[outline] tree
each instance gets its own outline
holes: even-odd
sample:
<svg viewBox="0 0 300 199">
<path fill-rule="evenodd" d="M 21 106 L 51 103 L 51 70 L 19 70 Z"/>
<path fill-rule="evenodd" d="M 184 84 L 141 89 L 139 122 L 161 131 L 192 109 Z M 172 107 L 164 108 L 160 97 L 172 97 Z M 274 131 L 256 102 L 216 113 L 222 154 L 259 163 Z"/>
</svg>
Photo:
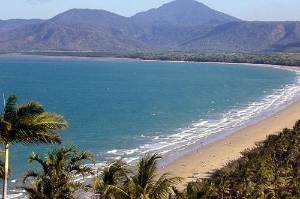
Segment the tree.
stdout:
<svg viewBox="0 0 300 199">
<path fill-rule="evenodd" d="M 181 182 L 181 178 L 177 177 L 170 177 L 169 174 L 165 173 L 158 178 L 156 177 L 157 165 L 157 160 L 161 157 L 157 154 L 152 155 L 147 155 L 142 158 L 138 163 L 135 170 L 132 172 L 128 170 L 128 165 L 121 160 L 117 160 L 112 162 L 106 167 L 104 169 L 100 169 L 101 172 L 97 179 L 94 182 L 94 189 L 99 198 L 104 199 L 108 198 L 121 199 L 168 199 L 171 193 L 177 191 L 174 186 Z"/>
<path fill-rule="evenodd" d="M 136 198 L 151 199 L 161 199 L 165 198 L 167 199 L 172 191 L 172 187 L 180 183 L 182 178 L 176 177 L 172 177 L 167 173 L 162 174 L 159 178 L 156 177 L 157 165 L 157 160 L 162 157 L 157 154 L 152 155 L 147 155 L 142 158 L 139 162 L 137 166 L 137 174 L 133 176 L 131 183 L 129 184 L 130 188 L 127 190 L 135 190 L 135 194 Z M 136 186 L 133 189 L 133 184 Z"/>
<path fill-rule="evenodd" d="M 122 160 L 115 160 L 108 162 L 108 163 L 105 167 L 101 167 L 98 169 L 99 173 L 95 179 L 94 180 L 93 185 L 93 189 L 96 195 L 99 195 L 99 198 L 103 199 L 106 198 L 111 198 L 113 195 L 115 199 L 117 195 L 122 195 L 119 197 L 127 197 L 127 194 L 125 189 L 124 191 L 124 187 L 128 180 L 128 176 L 132 174 L 132 173 L 129 169 L 129 165 Z"/>
<path fill-rule="evenodd" d="M 67 128 L 67 122 L 63 116 L 50 112 L 46 112 L 41 104 L 37 102 L 28 102 L 23 104 L 18 107 L 17 104 L 18 99 L 15 95 L 11 95 L 8 99 L 6 105 L 4 101 L 4 113 L 0 115 L 0 143 L 4 144 L 5 154 L 5 160 L 3 186 L 3 199 L 6 199 L 7 193 L 7 188 L 9 160 L 9 146 L 14 143 L 21 143 L 26 145 L 41 144 L 60 144 L 61 140 L 59 134 L 54 130 L 61 130 Z"/>
<path fill-rule="evenodd" d="M 79 181 L 76 181 L 75 178 L 79 173 L 83 178 L 88 174 L 93 174 L 92 168 L 86 165 L 82 165 L 83 161 L 87 160 L 94 163 L 94 159 L 89 151 L 83 151 L 78 153 L 75 146 L 71 145 L 72 146 L 62 147 L 51 151 L 49 150 L 44 160 L 38 155 L 33 152 L 29 158 L 29 162 L 36 161 L 41 165 L 43 170 L 40 173 L 33 170 L 30 170 L 25 173 L 23 181 L 26 182 L 28 179 L 33 178 L 28 187 L 22 187 L 27 191 L 29 199 L 70 199 L 75 198 L 74 194 L 77 190 L 85 188 L 84 184 Z"/>
</svg>

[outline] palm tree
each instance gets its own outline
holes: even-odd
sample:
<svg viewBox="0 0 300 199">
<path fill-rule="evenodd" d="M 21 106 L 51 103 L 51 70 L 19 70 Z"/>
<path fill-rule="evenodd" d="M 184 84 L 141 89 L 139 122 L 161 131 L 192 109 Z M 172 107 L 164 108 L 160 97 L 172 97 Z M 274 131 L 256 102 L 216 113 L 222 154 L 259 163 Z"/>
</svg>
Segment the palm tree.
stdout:
<svg viewBox="0 0 300 199">
<path fill-rule="evenodd" d="M 148 199 L 161 199 L 168 198 L 170 193 L 172 193 L 172 187 L 180 183 L 182 178 L 176 177 L 172 177 L 167 173 L 162 174 L 159 178 L 156 177 L 157 165 L 157 161 L 162 157 L 157 154 L 147 155 L 142 158 L 139 162 L 137 166 L 137 174 L 132 177 L 132 180 L 128 181 L 130 182 L 128 190 L 134 190 L 136 198 Z"/>
<path fill-rule="evenodd" d="M 22 143 L 26 145 L 39 144 L 57 144 L 62 143 L 59 134 L 54 130 L 59 130 L 67 128 L 67 121 L 60 115 L 54 113 L 46 112 L 41 104 L 37 102 L 28 102 L 21 105 L 17 108 L 17 98 L 15 95 L 11 95 L 8 99 L 6 105 L 4 101 L 4 113 L 0 115 L 0 143 L 4 144 L 5 153 L 3 185 L 3 199 L 6 199 L 7 193 L 8 170 L 9 166 L 8 159 L 9 161 L 9 146 L 14 143 Z"/>
<path fill-rule="evenodd" d="M 30 178 L 34 178 L 27 187 L 22 187 L 27 191 L 29 199 L 70 199 L 75 198 L 74 194 L 77 190 L 85 188 L 84 184 L 79 181 L 76 181 L 75 178 L 79 173 L 83 178 L 88 174 L 93 174 L 92 168 L 86 165 L 82 165 L 83 161 L 89 160 L 94 163 L 94 159 L 89 151 L 83 151 L 78 153 L 75 146 L 71 145 L 72 146 L 63 147 L 56 149 L 52 151 L 49 150 L 44 160 L 38 155 L 33 152 L 29 158 L 29 163 L 35 161 L 42 165 L 42 169 L 43 169 L 41 173 L 30 170 L 26 172 L 23 179 L 24 183 Z"/>
<path fill-rule="evenodd" d="M 115 160 L 108 162 L 107 166 L 98 168 L 99 174 L 94 180 L 93 185 L 93 189 L 96 195 L 99 195 L 99 198 L 109 198 L 113 196 L 120 195 L 127 197 L 127 194 L 124 188 L 125 184 L 128 182 L 128 178 L 132 173 L 129 168 L 128 164 L 122 160 Z"/>
<path fill-rule="evenodd" d="M 200 194 L 198 193 L 201 197 L 206 198 L 217 198 L 218 196 L 218 192 L 217 185 L 216 185 L 214 180 L 212 179 L 204 179 L 203 182 L 202 194 L 200 191 Z"/>
<path fill-rule="evenodd" d="M 142 158 L 137 165 L 136 172 L 132 172 L 128 170 L 128 165 L 121 160 L 117 160 L 110 163 L 108 167 L 100 170 L 101 172 L 98 178 L 94 182 L 94 189 L 101 199 L 112 198 L 116 199 L 120 198 L 125 199 L 165 199 L 169 198 L 171 193 L 177 190 L 173 187 L 181 182 L 181 178 L 177 177 L 170 177 L 169 174 L 165 173 L 158 178 L 156 177 L 157 165 L 157 160 L 161 157 L 157 154 L 152 155 L 147 155 Z"/>
</svg>

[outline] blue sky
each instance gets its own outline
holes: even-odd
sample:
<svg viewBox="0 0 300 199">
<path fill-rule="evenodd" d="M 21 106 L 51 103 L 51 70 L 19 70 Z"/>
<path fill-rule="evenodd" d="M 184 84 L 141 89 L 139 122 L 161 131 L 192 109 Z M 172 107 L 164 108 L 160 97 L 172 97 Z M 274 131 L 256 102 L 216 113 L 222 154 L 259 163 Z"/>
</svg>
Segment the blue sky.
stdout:
<svg viewBox="0 0 300 199">
<path fill-rule="evenodd" d="M 164 4 L 173 1 L 171 0 L 1 0 L 0 9 L 0 19 L 4 20 L 7 19 L 13 19 L 17 18 L 30 19 L 34 18 L 47 19 L 51 18 L 60 13 L 73 8 L 81 8 L 102 9 L 124 16 L 131 16 L 139 12 L 148 10 L 149 9 L 159 7 Z M 211 8 L 241 19 L 245 20 L 274 21 L 295 20 L 300 21 L 300 0 L 198 0 Z"/>
</svg>

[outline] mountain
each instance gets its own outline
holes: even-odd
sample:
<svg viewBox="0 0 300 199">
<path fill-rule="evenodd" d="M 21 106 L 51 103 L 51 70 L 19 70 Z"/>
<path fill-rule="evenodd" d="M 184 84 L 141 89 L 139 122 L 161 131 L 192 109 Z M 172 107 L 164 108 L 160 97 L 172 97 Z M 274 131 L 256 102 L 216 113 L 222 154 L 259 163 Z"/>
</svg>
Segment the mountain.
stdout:
<svg viewBox="0 0 300 199">
<path fill-rule="evenodd" d="M 152 9 L 145 12 L 138 13 L 130 18 L 143 23 L 159 23 L 189 26 L 193 25 L 214 24 L 220 24 L 228 22 L 237 21 L 241 21 L 241 20 L 220 12 L 214 10 L 199 2 L 195 0 L 176 0 L 166 4 L 156 9 Z"/>
<path fill-rule="evenodd" d="M 0 52 L 5 52 L 28 51 L 34 50 L 41 51 L 87 51 L 110 52 L 142 52 L 161 51 L 205 52 L 300 52 L 300 22 L 246 22 L 214 10 L 195 0 L 175 0 L 175 1 L 165 4 L 158 8 L 139 13 L 131 17 L 124 17 L 104 10 L 84 9 L 72 9 L 57 15 L 50 19 L 46 20 L 35 19 L 31 20 L 13 19 L 15 20 L 0 20 Z"/>
<path fill-rule="evenodd" d="M 43 22 L 43 20 L 37 19 L 32 19 L 28 20 L 22 19 L 11 19 L 9 20 L 0 20 L 0 32 L 6 31 L 13 30 L 17 28 L 25 25 L 34 24 L 38 24 Z"/>
<path fill-rule="evenodd" d="M 61 24 L 50 22 L 46 22 L 40 24 L 28 25 L 18 28 L 13 31 L 4 32 L 0 38 L 1 50 L 9 49 L 9 51 L 29 51 L 33 50 L 42 51 L 46 50 L 73 51 L 96 51 L 113 52 L 136 51 L 140 49 L 146 50 L 148 47 L 141 42 L 135 40 L 122 38 L 117 38 L 104 32 L 97 30 L 85 25 L 79 25 L 70 27 L 61 25 Z"/>
<path fill-rule="evenodd" d="M 118 15 L 104 10 L 84 9 L 72 9 L 56 16 L 49 20 L 48 21 L 61 24 L 67 26 L 71 27 L 77 24 L 84 24 L 96 29 L 106 32 L 115 36 L 126 36 L 134 34 L 135 29 L 139 29 L 139 25 L 132 22 L 129 18 Z"/>
<path fill-rule="evenodd" d="M 178 45 L 178 49 L 192 51 L 221 52 L 291 52 L 300 52 L 300 22 L 231 22 L 216 27 L 206 35 L 192 38 Z"/>
<path fill-rule="evenodd" d="M 0 39 L 0 50 L 4 51 L 41 50 L 39 51 L 48 50 L 77 51 L 96 51 L 113 52 L 136 51 L 146 50 L 150 48 L 146 44 L 127 36 L 128 34 L 133 35 L 131 29 L 138 28 L 134 23 L 130 23 L 128 18 L 102 10 L 80 9 L 71 9 L 48 20 L 37 23 L 30 23 L 27 21 L 23 21 L 14 30 L 3 30 Z"/>
</svg>

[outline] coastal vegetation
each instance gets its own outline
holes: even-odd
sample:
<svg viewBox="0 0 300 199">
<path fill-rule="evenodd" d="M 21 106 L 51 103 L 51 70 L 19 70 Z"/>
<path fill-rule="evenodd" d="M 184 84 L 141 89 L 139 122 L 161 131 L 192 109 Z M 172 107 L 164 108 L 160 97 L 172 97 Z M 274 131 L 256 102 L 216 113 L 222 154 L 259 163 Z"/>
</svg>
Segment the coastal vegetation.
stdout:
<svg viewBox="0 0 300 199">
<path fill-rule="evenodd" d="M 103 168 L 99 168 L 100 173 L 94 181 L 93 185 L 93 189 L 98 197 L 94 197 L 101 199 L 107 198 L 124 199 L 135 199 L 139 198 L 146 199 L 151 198 L 156 199 L 163 198 L 168 199 L 174 192 L 174 186 L 178 185 L 181 181 L 181 178 L 177 177 L 170 177 L 168 173 L 165 173 L 160 176 L 156 176 L 157 166 L 157 160 L 161 158 L 157 153 L 152 155 L 146 155 L 140 159 L 136 166 L 133 170 L 128 167 L 130 166 L 121 160 L 117 160 L 110 162 L 107 166 Z"/>
<path fill-rule="evenodd" d="M 41 104 L 37 102 L 30 102 L 17 106 L 18 98 L 14 95 L 10 95 L 6 103 L 4 101 L 4 112 L 0 116 L 0 143 L 3 144 L 5 154 L 3 178 L 3 199 L 5 199 L 7 194 L 7 186 L 9 163 L 9 148 L 11 144 L 17 143 L 21 143 L 26 145 L 41 144 L 57 144 L 62 143 L 59 134 L 54 130 L 59 130 L 63 129 L 67 127 L 67 123 L 63 116 L 49 112 L 46 112 Z"/>
<path fill-rule="evenodd" d="M 24 183 L 28 181 L 30 182 L 28 186 L 23 187 L 28 194 L 28 199 L 71 199 L 76 198 L 75 193 L 80 189 L 85 190 L 86 188 L 83 182 L 77 181 L 75 177 L 78 175 L 82 176 L 83 178 L 90 174 L 94 174 L 92 168 L 86 165 L 82 164 L 88 162 L 94 163 L 94 159 L 91 153 L 87 151 L 77 152 L 76 147 L 73 145 L 69 146 L 63 146 L 58 149 L 48 150 L 48 151 L 44 159 L 39 155 L 32 152 L 29 158 L 29 163 L 32 163 L 34 161 L 38 163 L 42 166 L 42 172 L 39 172 L 32 170 L 27 171 L 24 175 L 23 180 Z"/>
<path fill-rule="evenodd" d="M 158 197 L 141 197 L 144 198 L 170 198 L 176 199 L 185 198 L 189 199 L 212 198 L 212 199 L 219 198 L 300 198 L 300 121 L 297 121 L 292 129 L 284 129 L 277 134 L 269 135 L 266 140 L 256 143 L 255 147 L 251 149 L 247 149 L 241 153 L 242 157 L 229 163 L 222 168 L 213 172 L 209 178 L 199 179 L 195 182 L 190 182 L 182 193 L 173 187 L 173 194 L 166 195 L 160 193 Z M 115 198 L 141 198 L 136 196 L 132 197 L 132 186 L 136 190 L 136 185 L 134 184 L 136 177 L 128 178 L 128 171 L 124 165 L 127 165 L 121 161 L 115 161 L 105 168 L 101 180 L 94 182 L 103 182 L 103 184 L 98 183 L 98 188 L 93 187 L 99 195 L 108 194 L 112 194 Z M 141 160 L 137 169 L 137 173 L 145 174 L 147 170 L 141 172 L 140 169 L 142 162 L 148 162 L 151 158 L 153 159 L 157 156 L 153 155 Z M 124 186 L 126 181 L 128 186 Z M 103 198 L 109 198 L 108 196 Z M 108 187 L 105 189 L 101 188 Z"/>
<path fill-rule="evenodd" d="M 283 129 L 280 133 L 269 135 L 266 140 L 257 143 L 253 149 L 248 149 L 242 152 L 242 157 L 235 161 L 233 161 L 226 166 L 214 172 L 210 178 L 206 179 L 199 179 L 197 182 L 191 183 L 187 186 L 187 198 L 191 199 L 202 198 L 300 198 L 300 120 L 295 123 L 293 129 Z"/>
<path fill-rule="evenodd" d="M 235 63 L 240 63 L 263 64 L 275 65 L 290 66 L 300 66 L 300 58 L 299 53 L 256 53 L 258 54 L 250 53 L 175 53 L 171 52 L 157 53 L 113 53 L 105 52 L 107 53 L 99 52 L 63 52 L 54 51 L 50 52 L 24 52 L 21 54 L 28 55 L 32 55 L 55 56 L 74 56 L 78 57 L 111 58 L 125 58 L 147 60 L 170 61 L 176 61 L 199 62 L 212 62 Z"/>
<path fill-rule="evenodd" d="M 24 175 L 23 180 L 24 186 L 20 187 L 26 191 L 28 199 L 68 199 L 77 198 L 77 194 L 88 190 L 95 193 L 94 198 L 127 198 L 131 199 L 138 198 L 168 198 L 173 192 L 173 187 L 181 182 L 181 178 L 177 177 L 170 177 L 166 172 L 156 180 L 157 160 L 161 158 L 158 154 L 146 155 L 140 160 L 134 170 L 130 169 L 129 165 L 121 160 L 117 160 L 111 163 L 95 172 L 92 167 L 86 164 L 88 161 L 94 165 L 95 161 L 91 153 L 87 151 L 77 152 L 75 145 L 63 146 L 57 149 L 49 150 L 44 158 L 33 151 L 29 158 L 29 163 L 36 162 L 42 166 L 42 171 L 28 170 Z M 11 94 L 6 103 L 4 103 L 4 112 L 0 118 L 0 140 L 5 150 L 5 156 L 4 165 L 1 159 L 0 165 L 1 179 L 3 179 L 3 199 L 7 198 L 8 162 L 8 147 L 14 143 L 22 143 L 26 145 L 39 144 L 61 144 L 61 139 L 59 135 L 55 130 L 60 130 L 67 127 L 67 123 L 63 116 L 50 112 L 46 112 L 40 103 L 36 102 L 27 102 L 17 107 L 17 97 Z M 94 177 L 93 183 L 85 181 L 85 177 L 90 174 Z"/>
<path fill-rule="evenodd" d="M 142 199 L 162 199 L 167 198 L 172 199 L 223 198 L 300 198 L 300 120 L 298 120 L 292 129 L 284 129 L 278 133 L 269 135 L 266 140 L 257 143 L 254 148 L 243 151 L 240 158 L 213 172 L 209 178 L 199 178 L 194 182 L 190 182 L 182 192 L 175 188 L 181 181 L 181 177 L 171 177 L 167 172 L 157 177 L 157 161 L 162 157 L 158 154 L 148 154 L 141 158 L 135 166 L 129 165 L 121 159 L 108 161 L 107 165 L 94 169 L 94 159 L 91 153 L 87 151 L 78 152 L 75 145 L 63 146 L 48 151 L 45 158 L 33 152 L 29 158 L 29 163 L 36 162 L 42 167 L 42 171 L 28 170 L 24 175 L 24 186 L 20 187 L 26 191 L 28 198 L 53 198 L 64 198 L 68 199 L 77 198 L 87 190 L 91 198 L 96 199 L 115 198 Z M 54 130 L 65 128 L 67 124 L 63 117 L 52 113 L 46 112 L 38 102 L 29 102 L 16 107 L 17 96 L 11 95 L 5 105 L 4 112 L 1 116 L 1 140 L 4 147 L 6 143 L 42 144 L 53 143 L 61 143 L 60 137 Z M 0 163 L 1 169 L 1 177 L 5 182 L 4 165 Z M 91 175 L 92 180 L 86 179 L 87 175 Z"/>
<path fill-rule="evenodd" d="M 21 19 L 9 20 L 0 20 L 0 54 L 11 53 L 19 53 L 27 55 L 70 56 L 102 58 L 125 58 L 141 60 L 203 62 L 244 63 L 295 66 L 300 66 L 300 21 L 275 22 L 243 21 L 211 9 L 197 1 L 189 0 L 178 0 L 127 18 L 104 10 L 72 9 L 47 20 L 25 20 Z M 267 140 L 257 143 L 255 148 L 243 151 L 241 158 L 212 173 L 210 177 L 189 183 L 183 191 L 176 189 L 182 178 L 172 177 L 167 173 L 156 177 L 157 161 L 162 157 L 158 154 L 148 154 L 141 158 L 136 165 L 129 165 L 122 160 L 110 160 L 106 166 L 97 168 L 93 165 L 95 161 L 91 153 L 87 151 L 78 152 L 75 146 L 61 146 L 47 151 L 45 157 L 32 152 L 29 163 L 38 163 L 42 170 L 29 170 L 24 175 L 24 184 L 20 188 L 26 192 L 29 199 L 73 199 L 86 192 L 94 199 L 146 199 L 247 198 L 300 198 L 300 119 L 292 129 L 283 129 L 280 133 L 268 136 Z M 61 144 L 62 140 L 56 131 L 65 129 L 68 125 L 63 116 L 46 111 L 39 102 L 29 102 L 17 107 L 17 97 L 12 94 L 4 104 L 4 111 L 0 116 L 0 142 L 3 147 L 4 158 L 0 157 L 0 176 L 3 181 L 3 198 L 7 197 L 7 185 L 10 172 L 9 163 L 9 147 L 13 144 L 35 145 L 44 144 Z M 92 180 L 86 179 L 87 175 L 92 175 Z"/>
<path fill-rule="evenodd" d="M 140 53 L 138 54 L 128 55 L 124 57 L 132 58 L 136 58 L 144 60 L 150 60 L 173 61 L 178 61 L 201 62 L 213 62 L 236 63 L 242 63 L 263 64 L 275 65 L 294 66 L 300 66 L 300 58 L 299 54 L 295 53 L 266 53 L 260 54 L 238 53 L 204 53 L 200 54 L 190 53 Z"/>
</svg>

